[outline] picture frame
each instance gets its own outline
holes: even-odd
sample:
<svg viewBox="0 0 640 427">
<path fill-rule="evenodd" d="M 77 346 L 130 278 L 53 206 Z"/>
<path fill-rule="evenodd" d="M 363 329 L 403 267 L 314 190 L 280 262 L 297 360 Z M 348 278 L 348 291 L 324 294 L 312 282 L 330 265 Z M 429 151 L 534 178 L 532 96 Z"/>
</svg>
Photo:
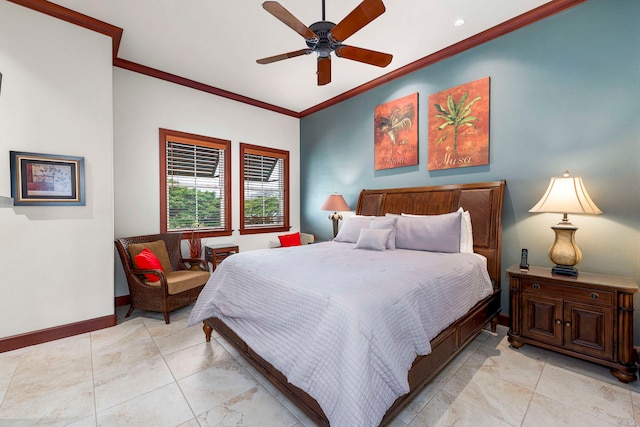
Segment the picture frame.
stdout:
<svg viewBox="0 0 640 427">
<path fill-rule="evenodd" d="M 10 151 L 11 194 L 14 200 L 14 206 L 85 206 L 84 158 L 82 157 Z"/>
<path fill-rule="evenodd" d="M 374 167 L 375 171 L 418 165 L 418 92 L 376 106 L 374 110 Z"/>
<path fill-rule="evenodd" d="M 432 171 L 485 165 L 489 165 L 490 83 L 490 76 L 470 82 L 429 95 L 428 104 L 428 170 Z"/>
</svg>

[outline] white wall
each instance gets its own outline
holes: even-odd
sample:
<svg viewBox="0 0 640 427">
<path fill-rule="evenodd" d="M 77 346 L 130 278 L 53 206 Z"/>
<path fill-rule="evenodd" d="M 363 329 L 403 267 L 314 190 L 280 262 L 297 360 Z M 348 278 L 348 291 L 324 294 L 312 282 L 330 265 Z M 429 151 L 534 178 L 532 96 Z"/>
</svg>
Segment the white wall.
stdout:
<svg viewBox="0 0 640 427">
<path fill-rule="evenodd" d="M 0 71 L 3 75 L 0 97 L 0 196 L 10 196 L 9 150 L 85 157 L 86 206 L 68 207 L 26 206 L 0 209 L 0 338 L 114 314 L 113 241 L 113 121 L 111 46 L 110 38 L 3 0 L 0 4 Z"/>
<path fill-rule="evenodd" d="M 160 229 L 159 150 L 159 128 L 163 128 L 223 139 L 232 141 L 232 226 L 234 231 L 232 236 L 206 239 L 205 244 L 236 243 L 241 251 L 267 248 L 269 240 L 277 240 L 276 234 L 239 235 L 239 199 L 241 184 L 239 177 L 239 142 L 286 150 L 290 151 L 290 221 L 293 231 L 299 230 L 300 214 L 299 119 L 243 104 L 115 67 L 114 75 L 115 237 L 158 233 Z M 119 259 L 116 264 L 116 296 L 127 295 L 128 291 Z"/>
</svg>

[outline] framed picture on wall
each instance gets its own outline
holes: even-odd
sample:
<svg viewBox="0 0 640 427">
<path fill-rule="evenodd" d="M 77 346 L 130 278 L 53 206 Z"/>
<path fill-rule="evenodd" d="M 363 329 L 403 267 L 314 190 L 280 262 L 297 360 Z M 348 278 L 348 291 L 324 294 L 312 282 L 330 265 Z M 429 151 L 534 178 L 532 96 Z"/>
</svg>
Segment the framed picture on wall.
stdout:
<svg viewBox="0 0 640 427">
<path fill-rule="evenodd" d="M 428 102 L 429 106 L 428 117 L 428 171 L 456 168 L 476 166 L 489 164 L 489 102 L 490 78 L 488 77 L 471 82 L 430 95 Z"/>
<path fill-rule="evenodd" d="M 85 206 L 84 157 L 79 157 L 10 151 L 11 194 L 14 200 L 14 205 L 81 206 Z"/>
<path fill-rule="evenodd" d="M 375 170 L 379 170 L 418 165 L 418 92 L 410 95 L 376 106 L 374 112 L 375 131 L 374 148 L 374 156 Z"/>
</svg>

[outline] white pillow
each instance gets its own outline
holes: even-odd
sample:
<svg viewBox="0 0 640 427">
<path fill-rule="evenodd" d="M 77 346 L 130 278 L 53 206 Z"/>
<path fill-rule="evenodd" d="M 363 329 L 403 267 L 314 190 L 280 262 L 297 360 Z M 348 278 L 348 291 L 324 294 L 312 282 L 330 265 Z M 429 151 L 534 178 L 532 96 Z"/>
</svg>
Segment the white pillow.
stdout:
<svg viewBox="0 0 640 427">
<path fill-rule="evenodd" d="M 369 224 L 372 217 L 370 216 L 352 216 L 345 219 L 339 231 L 334 240 L 340 242 L 352 243 L 356 243 L 358 239 L 362 228 L 369 228 Z"/>
<path fill-rule="evenodd" d="M 462 213 L 461 227 L 460 246 L 460 253 L 474 253 L 473 242 L 473 236 L 471 220 L 470 215 L 468 211 L 464 211 L 462 207 L 457 210 Z"/>
<path fill-rule="evenodd" d="M 462 215 L 459 211 L 446 214 L 438 215 L 412 216 L 404 215 L 399 218 L 396 225 L 396 247 L 400 249 L 422 250 L 434 252 L 459 253 L 460 249 L 461 219 Z"/>
<path fill-rule="evenodd" d="M 474 253 L 473 244 L 473 235 L 470 214 L 461 207 L 455 212 L 460 212 L 462 215 L 460 226 L 461 224 L 460 239 L 460 247 L 459 251 L 462 253 Z M 408 214 L 402 213 L 401 216 L 414 217 L 419 217 L 430 216 L 428 215 L 418 215 Z M 386 214 L 389 215 L 394 215 L 392 214 Z"/>
<path fill-rule="evenodd" d="M 369 229 L 387 229 L 391 230 L 389 237 L 386 244 L 386 249 L 394 250 L 396 247 L 396 235 L 395 226 L 399 217 L 376 217 L 372 218 L 370 224 Z"/>
<path fill-rule="evenodd" d="M 362 249 L 380 251 L 384 251 L 387 245 L 387 243 L 392 231 L 391 229 L 374 229 L 364 228 L 360 230 L 359 238 L 357 240 L 355 248 L 358 249 Z"/>
</svg>

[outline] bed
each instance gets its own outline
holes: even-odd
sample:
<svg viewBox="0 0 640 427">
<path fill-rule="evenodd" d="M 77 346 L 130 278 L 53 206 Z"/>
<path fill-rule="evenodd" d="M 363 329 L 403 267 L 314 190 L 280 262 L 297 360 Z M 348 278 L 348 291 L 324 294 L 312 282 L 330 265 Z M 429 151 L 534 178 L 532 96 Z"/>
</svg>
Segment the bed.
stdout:
<svg viewBox="0 0 640 427">
<path fill-rule="evenodd" d="M 344 403 L 342 396 L 325 396 L 325 380 L 337 374 L 322 367 L 335 368 L 334 349 L 323 356 L 316 348 L 291 348 L 270 344 L 277 342 L 278 329 L 256 329 L 261 338 L 257 339 L 248 335 L 245 319 L 240 324 L 233 315 L 216 315 L 205 318 L 203 328 L 208 342 L 214 329 L 237 348 L 246 359 L 317 424 L 328 426 L 330 418 L 333 425 L 371 425 L 387 423 L 452 359 L 489 323 L 494 331 L 500 309 L 500 270 L 502 204 L 505 181 L 394 189 L 363 190 L 358 200 L 356 215 L 381 217 L 390 214 L 439 215 L 454 212 L 461 208 L 469 213 L 473 227 L 473 254 L 455 254 L 476 270 L 476 258 L 482 259 L 482 267 L 489 283 L 489 289 L 480 301 L 471 303 L 468 308 L 431 337 L 425 329 L 426 342 L 418 342 L 422 332 L 408 328 L 406 333 L 398 333 L 397 325 L 375 337 L 369 335 L 369 329 L 353 330 L 352 323 L 369 324 L 369 316 L 376 332 L 387 327 L 368 311 L 352 316 L 352 310 L 346 310 L 345 328 L 331 323 L 332 334 L 323 334 L 321 343 L 328 348 L 327 339 L 339 341 L 338 349 L 345 348 L 350 366 L 348 372 L 361 370 L 366 373 L 353 378 L 339 374 L 340 388 L 352 389 L 352 382 L 362 377 L 364 394 L 370 394 L 339 410 L 335 407 Z M 276 300 L 265 303 L 266 299 L 284 292 L 272 277 L 265 273 L 272 263 L 284 262 L 289 257 L 299 264 L 307 263 L 300 252 L 307 251 L 310 257 L 327 257 L 325 261 L 336 267 L 325 269 L 355 279 L 329 256 L 334 252 L 353 250 L 352 245 L 330 242 L 310 245 L 295 252 L 290 249 L 267 249 L 268 253 L 232 257 L 212 276 L 210 288 L 215 288 L 222 307 L 215 312 L 255 314 L 271 319 L 268 310 L 278 311 L 280 305 L 289 310 L 289 320 L 294 319 L 299 332 L 314 327 L 305 323 L 308 319 L 297 319 L 298 312 L 319 312 L 318 316 L 334 318 L 333 305 L 340 301 L 340 295 L 318 300 L 315 310 L 317 288 L 298 288 L 295 282 L 309 280 L 292 274 L 286 289 L 295 305 L 291 307 Z M 369 353 L 350 352 L 352 347 L 358 349 L 363 346 L 354 342 L 361 341 L 372 343 L 388 340 L 400 340 L 390 343 L 397 347 L 414 346 L 418 349 L 409 360 L 400 360 L 398 364 L 386 364 L 382 350 L 372 344 Z M 251 291 L 237 290 L 239 284 L 218 287 L 228 274 L 232 278 L 234 269 L 253 270 L 254 276 L 238 276 L 249 282 L 260 283 L 252 306 L 240 306 L 231 294 Z M 412 318 L 418 316 L 433 316 L 434 309 L 424 310 L 422 301 L 429 302 L 432 296 L 425 296 L 417 307 L 398 304 L 393 315 L 403 326 Z M 201 321 L 205 300 L 214 298 L 211 290 L 196 303 L 189 322 Z M 310 363 L 285 360 L 288 353 L 295 350 L 308 355 Z M 362 304 L 375 311 L 375 299 L 362 297 Z M 368 419 L 366 412 L 380 412 L 380 401 L 385 402 L 383 412 Z M 387 257 L 401 257 L 403 250 L 387 251 Z M 365 254 L 376 264 L 379 255 L 372 251 Z M 457 285 L 463 290 L 470 284 L 459 278 Z M 448 259 L 449 254 L 431 254 L 435 258 Z M 295 332 L 287 332 L 285 340 L 295 337 Z M 394 372 L 404 363 L 406 367 L 404 372 Z M 432 261 L 420 259 L 415 264 L 427 264 Z M 389 393 L 395 392 L 398 396 L 389 401 Z M 361 418 L 351 413 L 360 411 L 364 412 Z M 374 404 L 376 410 L 361 409 Z M 446 283 L 447 289 L 457 283 Z M 410 251 L 415 258 L 422 255 Z M 322 408 L 328 408 L 329 418 Z M 309 335 L 315 335 L 316 331 L 309 330 Z M 350 288 L 340 289 L 348 294 Z M 363 271 L 363 264 L 355 266 Z M 407 284 L 415 279 L 408 277 Z M 248 259 L 251 267 L 245 267 Z"/>
</svg>

